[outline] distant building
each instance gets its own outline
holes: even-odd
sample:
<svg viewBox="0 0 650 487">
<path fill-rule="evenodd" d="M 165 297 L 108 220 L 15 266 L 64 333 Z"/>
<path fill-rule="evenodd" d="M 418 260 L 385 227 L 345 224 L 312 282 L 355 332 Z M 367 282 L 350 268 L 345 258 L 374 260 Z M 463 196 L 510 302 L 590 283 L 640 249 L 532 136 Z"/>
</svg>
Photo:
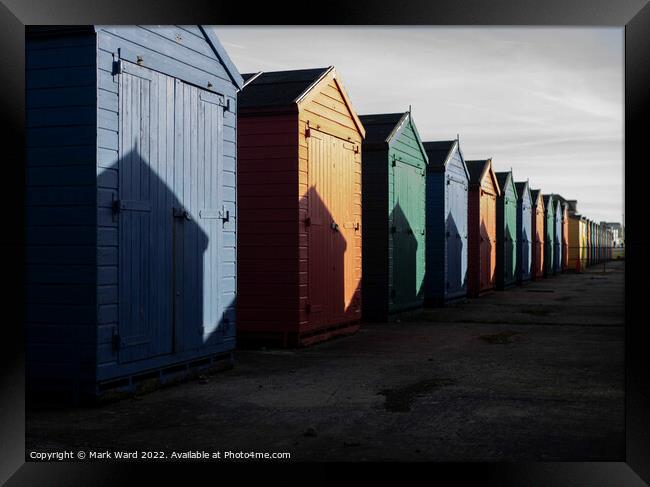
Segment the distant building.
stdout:
<svg viewBox="0 0 650 487">
<path fill-rule="evenodd" d="M 620 223 L 616 222 L 604 222 L 604 221 L 600 223 L 612 232 L 613 243 L 614 247 L 619 247 L 624 246 L 624 239 L 625 241 L 624 232 L 624 227 Z"/>
</svg>

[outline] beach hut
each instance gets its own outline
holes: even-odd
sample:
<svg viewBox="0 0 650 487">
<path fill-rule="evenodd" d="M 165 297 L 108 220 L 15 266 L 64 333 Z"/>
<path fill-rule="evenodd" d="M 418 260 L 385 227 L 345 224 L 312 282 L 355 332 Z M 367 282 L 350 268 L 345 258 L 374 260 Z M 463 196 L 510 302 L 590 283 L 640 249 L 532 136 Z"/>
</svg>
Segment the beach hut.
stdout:
<svg viewBox="0 0 650 487">
<path fill-rule="evenodd" d="M 359 117 L 366 131 L 366 136 L 363 142 L 362 175 L 362 213 L 364 226 L 362 234 L 362 246 L 364 250 L 362 292 L 363 297 L 362 316 L 369 320 L 386 320 L 389 314 L 421 307 L 424 300 L 425 256 L 426 245 L 425 196 L 426 172 L 428 159 L 410 111 L 400 113 L 365 115 Z"/>
<path fill-rule="evenodd" d="M 338 72 L 331 66 L 324 68 L 244 74 L 245 86 L 239 95 L 238 130 L 239 243 L 238 264 L 238 338 L 243 341 L 268 342 L 284 346 L 307 345 L 333 336 L 356 332 L 361 316 L 362 230 L 361 190 L 361 147 L 365 130 L 351 103 Z"/>
<path fill-rule="evenodd" d="M 580 250 L 581 264 L 581 268 L 584 269 L 589 265 L 589 242 L 588 221 L 585 217 L 581 217 L 580 228 L 581 241 Z"/>
<path fill-rule="evenodd" d="M 543 195 L 545 211 L 544 220 L 544 238 L 545 242 L 544 249 L 544 276 L 547 277 L 550 275 L 554 274 L 554 259 L 555 237 L 555 200 L 553 195 Z"/>
<path fill-rule="evenodd" d="M 496 200 L 501 192 L 492 165 L 492 159 L 468 161 L 466 164 L 470 175 L 468 197 L 468 295 L 476 297 L 495 288 L 496 281 L 496 213 L 497 209 Z"/>
<path fill-rule="evenodd" d="M 467 296 L 468 246 L 468 226 L 467 228 L 469 174 L 457 140 L 424 142 L 429 161 L 426 184 L 426 218 L 427 222 L 425 292 L 425 304 L 438 305 L 450 300 Z"/>
<path fill-rule="evenodd" d="M 531 279 L 532 261 L 533 232 L 532 225 L 532 197 L 528 181 L 523 182 L 516 182 L 515 185 L 517 192 L 517 219 L 516 223 L 517 237 L 517 256 L 516 277 L 518 282 L 523 282 Z"/>
<path fill-rule="evenodd" d="M 562 222 L 563 212 L 563 206 L 561 200 L 554 194 L 554 201 L 555 205 L 553 222 L 554 222 L 553 268 L 553 273 L 561 273 L 562 269 L 562 252 L 563 226 Z"/>
<path fill-rule="evenodd" d="M 497 198 L 497 209 L 496 220 L 497 226 L 496 239 L 497 251 L 496 274 L 496 288 L 503 289 L 516 283 L 517 245 L 517 209 L 518 197 L 511 171 L 495 173 L 500 189 L 500 194 Z"/>
<path fill-rule="evenodd" d="M 569 254 L 568 256 L 569 246 L 569 211 L 568 213 L 569 206 L 566 200 L 562 204 L 562 260 L 561 267 L 562 273 L 566 271 L 568 267 L 568 262 Z"/>
<path fill-rule="evenodd" d="M 545 213 L 544 200 L 540 190 L 536 189 L 531 189 L 531 199 L 532 203 L 531 210 L 532 226 L 531 224 L 532 237 L 531 279 L 538 279 L 544 276 L 544 264 L 545 232 L 544 226 L 545 218 Z"/>
<path fill-rule="evenodd" d="M 78 400 L 163 382 L 217 364 L 230 365 L 235 344 L 236 190 L 236 94 L 244 82 L 210 26 L 109 26 L 39 27 L 27 30 L 26 47 L 27 186 L 26 190 L 27 306 L 27 394 Z"/>
<path fill-rule="evenodd" d="M 577 213 L 569 214 L 569 256 L 567 264 L 569 270 L 581 272 L 588 266 L 588 222 L 586 218 Z"/>
</svg>

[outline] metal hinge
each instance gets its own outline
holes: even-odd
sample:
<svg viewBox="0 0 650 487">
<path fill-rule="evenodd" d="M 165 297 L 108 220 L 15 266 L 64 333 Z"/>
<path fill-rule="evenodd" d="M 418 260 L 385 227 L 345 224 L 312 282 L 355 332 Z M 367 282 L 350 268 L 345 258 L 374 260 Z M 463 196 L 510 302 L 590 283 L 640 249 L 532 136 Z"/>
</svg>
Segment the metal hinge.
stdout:
<svg viewBox="0 0 650 487">
<path fill-rule="evenodd" d="M 123 72 L 123 68 L 122 61 L 119 59 L 113 61 L 112 74 L 114 75 L 118 75 L 122 73 Z"/>
<path fill-rule="evenodd" d="M 231 102 L 230 98 L 226 98 L 224 103 L 220 106 L 222 106 L 224 110 L 224 112 L 232 112 L 231 107 Z"/>
<path fill-rule="evenodd" d="M 229 210 L 226 210 L 225 207 L 222 207 L 222 210 L 219 211 L 219 218 L 223 220 L 222 221 L 223 223 L 228 222 L 230 221 L 230 217 Z"/>
</svg>

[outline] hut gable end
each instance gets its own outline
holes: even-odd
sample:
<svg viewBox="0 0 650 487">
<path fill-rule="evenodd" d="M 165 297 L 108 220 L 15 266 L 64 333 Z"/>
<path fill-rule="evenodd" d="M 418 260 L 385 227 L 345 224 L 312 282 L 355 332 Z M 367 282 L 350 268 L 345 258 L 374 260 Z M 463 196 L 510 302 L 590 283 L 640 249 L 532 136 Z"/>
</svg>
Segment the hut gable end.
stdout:
<svg viewBox="0 0 650 487">
<path fill-rule="evenodd" d="M 320 128 L 332 133 L 342 132 L 351 134 L 346 139 L 352 140 L 365 137 L 365 130 L 351 103 L 349 98 L 334 68 L 330 67 L 325 73 L 310 86 L 295 100 L 301 115 L 301 120 L 309 122 L 309 126 L 316 129 Z"/>
</svg>

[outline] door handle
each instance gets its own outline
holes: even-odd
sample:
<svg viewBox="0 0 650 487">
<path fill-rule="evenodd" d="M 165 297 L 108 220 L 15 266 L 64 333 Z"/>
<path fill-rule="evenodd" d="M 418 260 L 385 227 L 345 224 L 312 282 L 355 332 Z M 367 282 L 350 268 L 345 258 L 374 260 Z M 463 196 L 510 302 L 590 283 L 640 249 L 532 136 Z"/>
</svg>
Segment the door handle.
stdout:
<svg viewBox="0 0 650 487">
<path fill-rule="evenodd" d="M 332 231 L 333 230 L 338 232 L 339 230 L 338 231 L 339 226 L 336 222 L 332 221 L 331 224 Z"/>
</svg>

